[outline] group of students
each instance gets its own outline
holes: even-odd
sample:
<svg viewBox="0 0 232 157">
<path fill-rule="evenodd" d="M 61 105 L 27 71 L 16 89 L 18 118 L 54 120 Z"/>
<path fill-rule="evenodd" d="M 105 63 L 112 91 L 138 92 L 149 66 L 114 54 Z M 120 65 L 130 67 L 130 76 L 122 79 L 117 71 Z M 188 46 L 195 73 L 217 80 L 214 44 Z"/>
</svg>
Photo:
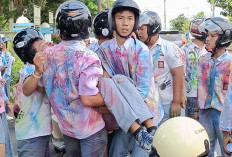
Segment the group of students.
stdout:
<svg viewBox="0 0 232 157">
<path fill-rule="evenodd" d="M 65 145 L 66 156 L 97 156 L 124 157 L 128 155 L 135 157 L 152 156 L 155 150 L 152 146 L 153 139 L 157 128 L 169 118 L 180 116 L 181 108 L 185 108 L 186 116 L 197 119 L 199 115 L 199 121 L 205 128 L 210 138 L 210 147 L 209 156 L 213 156 L 215 143 L 218 138 L 221 148 L 222 156 L 231 155 L 225 148 L 228 143 L 232 142 L 229 134 L 232 129 L 231 79 L 231 56 L 226 49 L 230 44 L 232 39 L 232 23 L 227 20 L 217 17 L 205 19 L 199 18 L 192 21 L 190 28 L 194 39 L 180 49 L 174 44 L 158 37 L 161 30 L 161 20 L 156 12 L 148 11 L 141 13 L 137 4 L 132 0 L 116 0 L 110 10 L 105 10 L 96 15 L 93 21 L 94 33 L 99 42 L 86 47 L 84 40 L 90 36 L 91 20 L 91 15 L 86 5 L 78 1 L 67 1 L 60 5 L 56 13 L 56 22 L 62 41 L 57 45 L 44 41 L 40 32 L 34 29 L 26 29 L 16 34 L 13 41 L 14 51 L 25 64 L 20 71 L 20 78 L 16 92 L 15 105 L 20 109 L 17 115 L 15 129 L 17 141 L 18 157 L 37 156 L 49 156 L 49 141 L 51 133 L 51 106 L 56 116 L 60 129 L 63 134 Z M 6 129 L 0 137 L 6 137 L 7 141 L 0 138 L 0 143 L 3 143 L 7 155 L 12 147 L 9 138 L 9 134 Z M 0 115 L 0 127 L 7 129 L 4 111 Z M 221 115 L 220 128 L 219 130 L 219 119 Z"/>
</svg>

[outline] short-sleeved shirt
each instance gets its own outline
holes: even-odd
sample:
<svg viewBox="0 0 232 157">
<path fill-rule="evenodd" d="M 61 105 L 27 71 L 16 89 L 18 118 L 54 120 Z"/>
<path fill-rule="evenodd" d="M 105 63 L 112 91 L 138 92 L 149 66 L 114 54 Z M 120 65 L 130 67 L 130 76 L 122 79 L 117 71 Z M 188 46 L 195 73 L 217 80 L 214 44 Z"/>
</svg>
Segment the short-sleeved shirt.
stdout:
<svg viewBox="0 0 232 157">
<path fill-rule="evenodd" d="M 199 46 L 198 46 L 191 41 L 189 43 L 181 47 L 182 51 L 183 50 L 185 58 L 185 74 L 186 86 L 185 84 L 186 90 L 186 96 L 189 97 L 197 97 L 197 78 L 196 73 L 198 61 L 200 57 L 201 56 L 206 54 L 207 53 L 208 53 L 204 45 L 203 48 L 199 48 Z"/>
<path fill-rule="evenodd" d="M 228 90 L 228 91 L 226 95 L 224 106 L 221 113 L 220 118 L 220 129 L 224 131 L 228 131 L 226 132 L 232 131 L 232 72 L 231 73 L 230 71 L 229 83 Z M 231 63 L 230 68 L 231 70 L 232 71 L 232 65 Z"/>
<path fill-rule="evenodd" d="M 221 111 L 225 103 L 226 94 L 228 90 L 229 84 L 230 86 L 229 78 L 231 71 L 230 67 L 232 63 L 232 56 L 227 50 L 226 52 L 216 59 L 216 70 L 215 75 L 214 88 L 212 96 L 212 100 L 210 104 L 206 104 L 206 100 L 208 95 L 210 82 L 210 71 L 212 67 L 214 60 L 211 56 L 211 53 L 208 53 L 200 58 L 198 64 L 197 74 L 198 80 L 198 101 L 199 107 L 200 109 L 204 109 L 213 108 L 218 110 Z"/>
<path fill-rule="evenodd" d="M 154 115 L 153 121 L 158 124 L 163 115 L 163 110 L 160 108 L 158 91 L 153 82 L 150 81 L 154 79 L 152 76 L 152 65 L 150 53 L 147 46 L 138 40 L 132 38 L 128 38 L 123 45 L 119 48 L 115 38 L 107 41 L 101 44 L 99 54 L 98 54 L 102 62 L 104 68 L 110 76 L 117 74 L 121 74 L 126 76 L 132 79 L 135 83 L 135 85 L 139 92 L 141 96 L 146 102 L 150 111 Z"/>
<path fill-rule="evenodd" d="M 50 48 L 45 50 L 44 52 L 47 56 L 47 62 L 44 66 L 43 79 L 44 86 L 50 102 L 55 114 L 58 119 L 60 128 L 62 133 L 68 136 L 78 139 L 83 139 L 88 137 L 94 134 L 104 128 L 105 124 L 102 118 L 102 115 L 96 111 L 91 107 L 87 107 L 82 104 L 80 97 L 80 95 L 86 96 L 95 95 L 99 92 L 97 85 L 99 77 L 101 77 L 103 73 L 100 60 L 96 54 L 85 46 L 84 42 L 80 41 L 73 40 L 71 41 L 63 41 L 59 44 Z"/>
<path fill-rule="evenodd" d="M 20 77 L 18 85 L 16 90 L 15 103 L 15 104 L 19 105 L 20 110 L 17 117 L 15 121 L 15 128 L 16 138 L 17 140 L 21 140 L 28 139 L 36 137 L 50 135 L 51 133 L 51 107 L 48 100 L 46 93 L 42 93 L 36 90 L 29 96 L 25 96 L 22 89 L 24 80 L 34 72 L 35 68 L 35 66 L 28 63 L 21 68 L 20 73 Z"/>
<path fill-rule="evenodd" d="M 174 44 L 159 37 L 159 38 L 155 44 L 154 44 L 150 50 L 151 52 L 153 63 L 153 73 L 155 81 L 158 87 L 159 94 L 162 102 L 162 104 L 171 104 L 173 99 L 173 78 L 171 73 L 171 69 L 184 65 L 184 61 L 183 52 L 179 49 L 177 45 Z"/>
</svg>

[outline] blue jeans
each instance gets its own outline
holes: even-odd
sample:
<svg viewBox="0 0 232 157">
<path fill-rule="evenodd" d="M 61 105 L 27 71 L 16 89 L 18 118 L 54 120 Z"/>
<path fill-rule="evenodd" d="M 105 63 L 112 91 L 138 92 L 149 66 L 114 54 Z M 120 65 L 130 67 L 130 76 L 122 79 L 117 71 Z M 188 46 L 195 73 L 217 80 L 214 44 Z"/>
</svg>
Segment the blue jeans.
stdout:
<svg viewBox="0 0 232 157">
<path fill-rule="evenodd" d="M 163 123 L 169 119 L 170 119 L 170 113 L 171 105 L 173 104 L 162 104 L 162 105 L 164 112 L 164 116 L 159 124 L 159 126 Z"/>
<path fill-rule="evenodd" d="M 126 154 L 131 154 L 131 157 L 149 157 L 149 154 L 146 152 L 136 144 L 135 140 L 132 134 L 130 133 L 126 133 L 121 129 L 114 131 L 114 135 L 110 148 L 109 153 L 109 157 L 125 157 L 128 155 Z"/>
<path fill-rule="evenodd" d="M 8 123 L 7 121 L 5 112 L 1 113 L 0 114 L 0 142 L 1 144 L 5 144 L 5 156 L 8 157 L 14 157 L 14 154 L 13 145 L 10 138 L 10 132 L 8 127 Z"/>
<path fill-rule="evenodd" d="M 200 109 L 199 112 L 199 121 L 203 126 L 206 130 L 208 134 L 210 142 L 210 148 L 209 157 L 214 157 L 214 151 L 217 139 L 218 139 L 221 150 L 221 153 L 223 157 L 225 157 L 226 156 L 223 150 L 223 136 L 222 132 L 219 128 L 219 120 L 221 112 L 215 109 L 211 108 L 209 109 Z"/>
<path fill-rule="evenodd" d="M 105 129 L 105 128 L 96 133 L 91 136 L 84 139 L 78 139 L 74 138 L 64 135 L 65 148 L 66 154 L 67 157 L 104 157 L 107 153 L 107 133 Z"/>
<path fill-rule="evenodd" d="M 46 135 L 48 136 L 41 136 L 33 138 L 22 140 L 18 140 L 17 143 L 18 156 L 21 157 L 50 157 L 49 145 L 50 135 Z"/>
<path fill-rule="evenodd" d="M 185 116 L 187 117 L 194 118 L 195 107 L 197 102 L 197 98 L 195 97 L 187 97 L 187 102 L 185 112 Z"/>
</svg>

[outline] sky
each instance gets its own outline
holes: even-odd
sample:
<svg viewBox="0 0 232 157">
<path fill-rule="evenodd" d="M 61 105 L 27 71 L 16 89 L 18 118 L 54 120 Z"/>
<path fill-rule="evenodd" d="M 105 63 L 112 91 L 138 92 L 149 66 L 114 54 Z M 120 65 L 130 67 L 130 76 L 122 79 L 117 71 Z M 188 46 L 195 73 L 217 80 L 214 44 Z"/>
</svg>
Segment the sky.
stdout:
<svg viewBox="0 0 232 157">
<path fill-rule="evenodd" d="M 210 17 L 211 16 L 211 12 L 210 5 L 207 1 L 208 0 L 166 0 L 166 16 L 167 30 L 170 26 L 169 25 L 169 21 L 176 18 L 177 17 L 181 14 L 183 13 L 187 18 L 191 18 L 198 13 L 202 11 L 204 11 L 206 17 Z M 149 10 L 157 12 L 160 17 L 161 17 L 162 23 L 164 26 L 164 0 L 134 0 L 138 5 L 140 7 L 141 11 L 144 11 Z M 221 16 L 220 14 L 221 8 L 216 8 L 215 11 L 215 16 Z"/>
</svg>

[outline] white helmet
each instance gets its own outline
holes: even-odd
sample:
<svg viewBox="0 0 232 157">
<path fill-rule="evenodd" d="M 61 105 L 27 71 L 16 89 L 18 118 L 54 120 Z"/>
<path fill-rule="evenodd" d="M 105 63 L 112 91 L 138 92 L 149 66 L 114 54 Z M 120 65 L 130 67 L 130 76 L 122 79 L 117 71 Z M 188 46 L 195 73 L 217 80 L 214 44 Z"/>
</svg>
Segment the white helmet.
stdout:
<svg viewBox="0 0 232 157">
<path fill-rule="evenodd" d="M 156 149 L 159 156 L 162 157 L 202 157 L 207 155 L 209 151 L 209 139 L 206 131 L 202 125 L 194 119 L 186 117 L 175 117 L 177 118 L 172 118 L 163 123 L 157 130 L 154 136 L 153 145 Z"/>
</svg>

